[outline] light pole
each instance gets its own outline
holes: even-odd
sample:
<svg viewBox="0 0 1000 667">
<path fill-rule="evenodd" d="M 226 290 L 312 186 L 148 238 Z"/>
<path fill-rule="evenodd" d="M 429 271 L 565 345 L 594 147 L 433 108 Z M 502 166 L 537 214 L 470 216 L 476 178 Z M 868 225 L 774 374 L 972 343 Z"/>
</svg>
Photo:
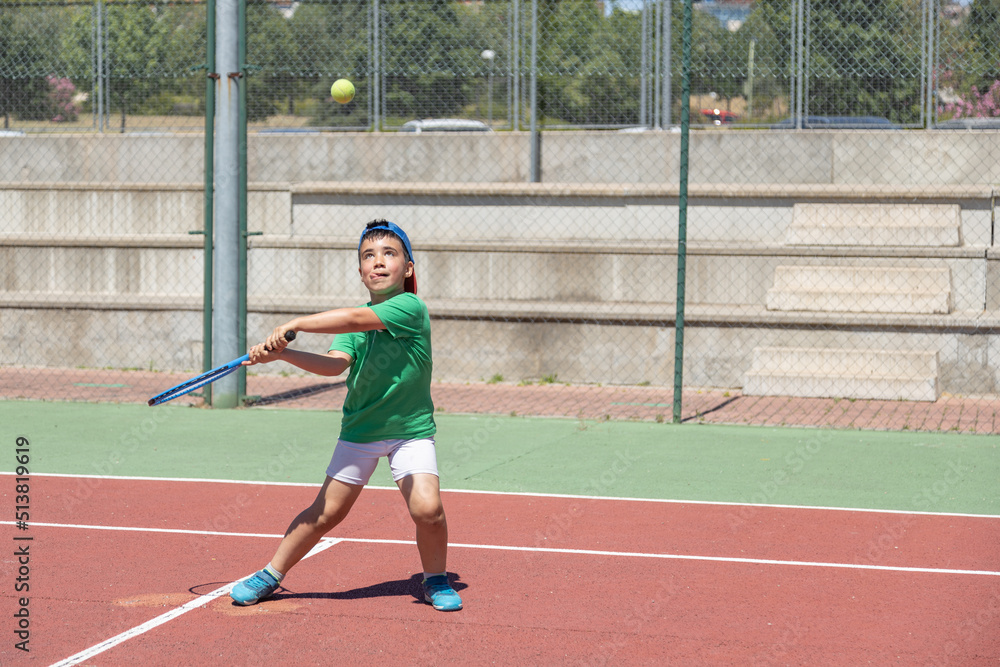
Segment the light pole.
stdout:
<svg viewBox="0 0 1000 667">
<path fill-rule="evenodd" d="M 480 54 L 483 59 L 488 62 L 488 71 L 487 78 L 488 82 L 487 91 L 487 105 L 488 125 L 492 128 L 492 90 L 493 66 L 496 54 L 492 49 L 485 49 Z"/>
</svg>

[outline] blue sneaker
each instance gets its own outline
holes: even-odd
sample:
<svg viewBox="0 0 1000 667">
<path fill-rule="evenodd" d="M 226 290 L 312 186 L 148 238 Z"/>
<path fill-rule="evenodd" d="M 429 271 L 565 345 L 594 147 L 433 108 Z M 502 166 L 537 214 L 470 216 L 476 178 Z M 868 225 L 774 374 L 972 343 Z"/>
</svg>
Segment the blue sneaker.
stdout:
<svg viewBox="0 0 1000 667">
<path fill-rule="evenodd" d="M 273 594 L 280 584 L 275 578 L 263 569 L 250 577 L 236 583 L 231 591 L 230 596 L 236 604 L 245 606 L 252 605 Z"/>
<path fill-rule="evenodd" d="M 424 600 L 432 605 L 436 610 L 443 611 L 456 611 L 462 609 L 462 600 L 449 583 L 446 575 L 436 575 L 423 581 Z"/>
</svg>

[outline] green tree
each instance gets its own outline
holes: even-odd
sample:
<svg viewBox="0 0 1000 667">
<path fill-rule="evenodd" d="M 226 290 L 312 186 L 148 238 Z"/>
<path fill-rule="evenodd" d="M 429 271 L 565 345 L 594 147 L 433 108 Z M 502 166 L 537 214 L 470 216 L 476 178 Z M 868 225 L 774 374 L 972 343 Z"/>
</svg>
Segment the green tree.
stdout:
<svg viewBox="0 0 1000 667">
<path fill-rule="evenodd" d="M 74 11 L 64 6 L 53 5 L 49 6 L 22 6 L 0 7 L 0 112 L 4 117 L 4 126 L 8 127 L 11 116 L 15 115 L 21 119 L 46 120 L 52 117 L 53 113 L 46 98 L 50 89 L 47 77 L 54 74 L 69 75 L 64 64 L 59 61 L 58 51 L 47 46 L 60 43 L 60 37 L 71 20 Z"/>
<path fill-rule="evenodd" d="M 539 117 L 549 121 L 578 123 L 586 121 L 595 104 L 607 99 L 608 73 L 621 74 L 624 67 L 620 45 L 612 46 L 602 28 L 605 18 L 596 3 L 562 2 L 542 2 L 539 8 L 539 26 L 538 91 Z"/>
<path fill-rule="evenodd" d="M 250 0 L 247 4 L 246 22 L 247 60 L 254 68 L 247 80 L 247 119 L 252 122 L 262 120 L 282 110 L 282 103 L 294 97 L 295 78 L 293 33 L 289 22 L 272 3 L 262 0 Z"/>
<path fill-rule="evenodd" d="M 810 0 L 807 25 L 808 57 L 806 68 L 809 113 L 821 115 L 868 115 L 885 116 L 898 122 L 913 123 L 920 119 L 922 74 L 921 59 L 921 0 Z M 755 7 L 752 28 L 760 30 L 766 25 L 775 35 L 789 35 L 788 41 L 780 41 L 780 57 L 787 58 L 791 75 L 793 70 L 791 42 L 792 24 L 789 3 L 785 0 L 760 0 Z"/>
<path fill-rule="evenodd" d="M 545 2 L 539 6 L 539 115 L 551 123 L 567 122 L 572 124 L 605 125 L 635 124 L 639 119 L 639 96 L 642 63 L 641 34 L 642 25 L 640 13 L 614 8 L 606 15 L 596 3 L 575 1 Z"/>
<path fill-rule="evenodd" d="M 172 113 L 177 102 L 194 102 L 186 105 L 195 113 L 204 113 L 205 73 L 201 66 L 206 62 L 206 5 L 168 5 L 162 9 L 158 18 L 162 25 L 160 33 L 163 44 L 156 49 L 164 59 L 159 69 L 161 73 L 157 85 L 160 93 L 149 100 L 158 102 L 158 109 L 147 104 L 147 111 L 151 113 Z"/>
<path fill-rule="evenodd" d="M 969 7 L 967 16 L 958 15 L 944 18 L 941 23 L 940 36 L 940 60 L 937 71 L 938 112 L 939 118 L 989 116 L 1000 116 L 1000 82 L 1000 0 L 975 0 Z"/>
<path fill-rule="evenodd" d="M 455 27 L 456 41 L 455 62 L 460 68 L 463 114 L 478 115 L 485 120 L 489 115 L 488 101 L 492 103 L 494 119 L 502 117 L 506 114 L 506 96 L 502 94 L 503 85 L 514 71 L 510 41 L 510 3 L 504 0 L 474 5 L 459 5 L 456 9 L 457 23 Z M 495 55 L 492 60 L 484 59 L 482 53 L 488 49 Z"/>
<path fill-rule="evenodd" d="M 10 9 L 6 8 L 0 11 L 0 111 L 4 116 L 4 127 L 9 127 L 10 117 L 14 115 L 29 117 L 37 114 L 42 105 L 41 100 L 44 94 L 44 79 L 35 72 L 35 64 L 42 59 L 40 40 L 35 39 L 30 29 L 32 24 L 24 20 L 25 16 Z"/>
<path fill-rule="evenodd" d="M 788 115 L 794 65 L 792 61 L 791 4 L 787 2 L 777 3 L 765 0 L 756 4 L 737 34 L 738 42 L 737 49 L 740 54 L 746 54 L 749 63 L 750 42 L 754 42 L 754 58 L 753 81 L 749 81 L 749 64 L 747 68 L 744 89 L 749 96 L 751 84 L 753 109 L 747 110 L 750 118 L 767 121 Z"/>
<path fill-rule="evenodd" d="M 458 17 L 453 3 L 446 0 L 425 0 L 408 2 L 390 3 L 384 6 L 383 22 L 385 39 L 384 66 L 387 83 L 386 107 L 389 114 L 405 117 L 423 117 L 430 111 L 440 115 L 454 115 L 463 108 L 462 78 L 458 74 L 468 67 L 459 49 L 460 45 L 456 38 L 458 31 Z"/>
<path fill-rule="evenodd" d="M 919 3 L 911 0 L 890 0 L 878 3 L 860 0 L 842 1 L 822 0 L 811 7 L 809 83 L 809 113 L 837 115 L 866 115 L 887 116 L 896 121 L 913 123 L 920 119 L 921 83 Z"/>
<path fill-rule="evenodd" d="M 303 4 L 298 7 L 290 20 L 293 48 L 286 70 L 295 78 L 295 84 L 288 92 L 288 110 L 309 115 L 311 125 L 325 126 L 366 125 L 367 105 L 362 102 L 368 93 L 369 48 L 369 9 L 366 4 L 348 0 L 338 0 L 320 4 Z M 354 103 L 346 105 L 333 103 L 329 91 L 331 85 L 337 78 L 348 78 L 354 83 L 357 93 Z"/>
<path fill-rule="evenodd" d="M 106 6 L 108 24 L 107 47 L 109 97 L 112 105 L 117 103 L 121 121 L 121 132 L 125 131 L 128 111 L 138 111 L 142 103 L 154 92 L 157 79 L 164 74 L 160 66 L 169 57 L 164 48 L 169 36 L 164 33 L 164 23 L 158 20 L 157 6 L 110 4 Z"/>
<path fill-rule="evenodd" d="M 728 109 L 730 100 L 742 93 L 747 74 L 746 51 L 741 39 L 731 32 L 713 15 L 700 11 L 695 11 L 692 18 L 691 91 L 696 95 L 714 92 L 724 101 L 718 105 Z M 679 30 L 683 25 L 681 12 L 684 7 L 675 7 L 675 19 L 673 23 Z M 672 43 L 681 46 L 682 34 L 678 31 Z M 679 50 L 676 62 L 680 63 L 681 54 Z M 680 90 L 678 84 L 677 96 L 679 100 Z"/>
<path fill-rule="evenodd" d="M 974 0 L 969 8 L 969 14 L 966 22 L 968 35 L 974 44 L 978 62 L 973 63 L 981 84 L 1000 79 L 1000 0 Z"/>
<path fill-rule="evenodd" d="M 197 82 L 204 81 L 194 74 L 192 68 L 205 62 L 203 8 L 172 6 L 165 3 L 135 4 L 125 3 L 106 3 L 104 7 L 108 33 L 102 42 L 110 105 L 120 114 L 120 130 L 125 132 L 128 113 L 166 112 L 164 100 L 186 88 L 193 95 L 197 94 Z M 75 15 L 70 28 L 62 37 L 62 54 L 74 72 L 91 72 L 94 43 L 94 16 L 89 11 Z"/>
<path fill-rule="evenodd" d="M 633 124 L 638 122 L 643 68 L 643 23 L 641 13 L 615 3 L 606 14 L 598 4 L 582 0 L 540 3 L 539 112 L 551 122 L 597 125 Z M 714 91 L 726 100 L 741 92 L 745 61 L 737 54 L 736 37 L 724 28 L 716 18 L 705 12 L 697 11 L 693 15 L 691 88 L 696 95 Z M 680 71 L 683 19 L 683 2 L 673 2 L 671 21 L 672 98 L 677 108 L 672 115 L 678 117 L 681 83 Z M 656 11 L 649 11 L 646 37 L 648 80 L 655 76 L 652 67 L 658 29 Z"/>
</svg>

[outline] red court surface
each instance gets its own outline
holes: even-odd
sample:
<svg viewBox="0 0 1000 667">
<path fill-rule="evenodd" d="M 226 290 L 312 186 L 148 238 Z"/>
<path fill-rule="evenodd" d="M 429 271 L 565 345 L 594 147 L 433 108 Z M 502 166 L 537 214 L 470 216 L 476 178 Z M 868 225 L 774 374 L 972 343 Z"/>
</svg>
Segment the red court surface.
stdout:
<svg viewBox="0 0 1000 667">
<path fill-rule="evenodd" d="M 452 543 L 448 567 L 466 608 L 456 613 L 438 613 L 418 599 L 419 566 L 409 518 L 396 490 L 367 489 L 346 521 L 329 535 L 333 540 L 294 569 L 274 597 L 250 608 L 234 606 L 222 588 L 266 564 L 290 518 L 313 498 L 316 487 L 182 481 L 103 479 L 33 475 L 33 525 L 25 532 L 3 523 L 9 546 L 15 537 L 31 536 L 30 654 L 13 649 L 13 585 L 17 566 L 10 547 L 1 559 L 7 638 L 0 647 L 0 664 L 53 664 L 99 645 L 78 664 L 370 664 L 777 665 L 996 665 L 1000 655 L 1000 518 L 456 492 L 444 492 Z"/>
</svg>

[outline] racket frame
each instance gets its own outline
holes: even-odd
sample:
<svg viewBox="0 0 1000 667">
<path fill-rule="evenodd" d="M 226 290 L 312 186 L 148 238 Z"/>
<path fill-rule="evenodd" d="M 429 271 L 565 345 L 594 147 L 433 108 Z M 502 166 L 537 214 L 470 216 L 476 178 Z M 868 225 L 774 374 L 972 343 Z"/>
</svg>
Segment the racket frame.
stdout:
<svg viewBox="0 0 1000 667">
<path fill-rule="evenodd" d="M 239 358 L 203 373 L 177 385 L 151 398 L 146 402 L 150 406 L 159 405 L 194 391 L 206 385 L 216 381 L 238 370 L 244 362 L 249 360 L 249 353 Z M 295 338 L 295 331 L 287 331 L 284 338 L 291 343 Z"/>
</svg>

